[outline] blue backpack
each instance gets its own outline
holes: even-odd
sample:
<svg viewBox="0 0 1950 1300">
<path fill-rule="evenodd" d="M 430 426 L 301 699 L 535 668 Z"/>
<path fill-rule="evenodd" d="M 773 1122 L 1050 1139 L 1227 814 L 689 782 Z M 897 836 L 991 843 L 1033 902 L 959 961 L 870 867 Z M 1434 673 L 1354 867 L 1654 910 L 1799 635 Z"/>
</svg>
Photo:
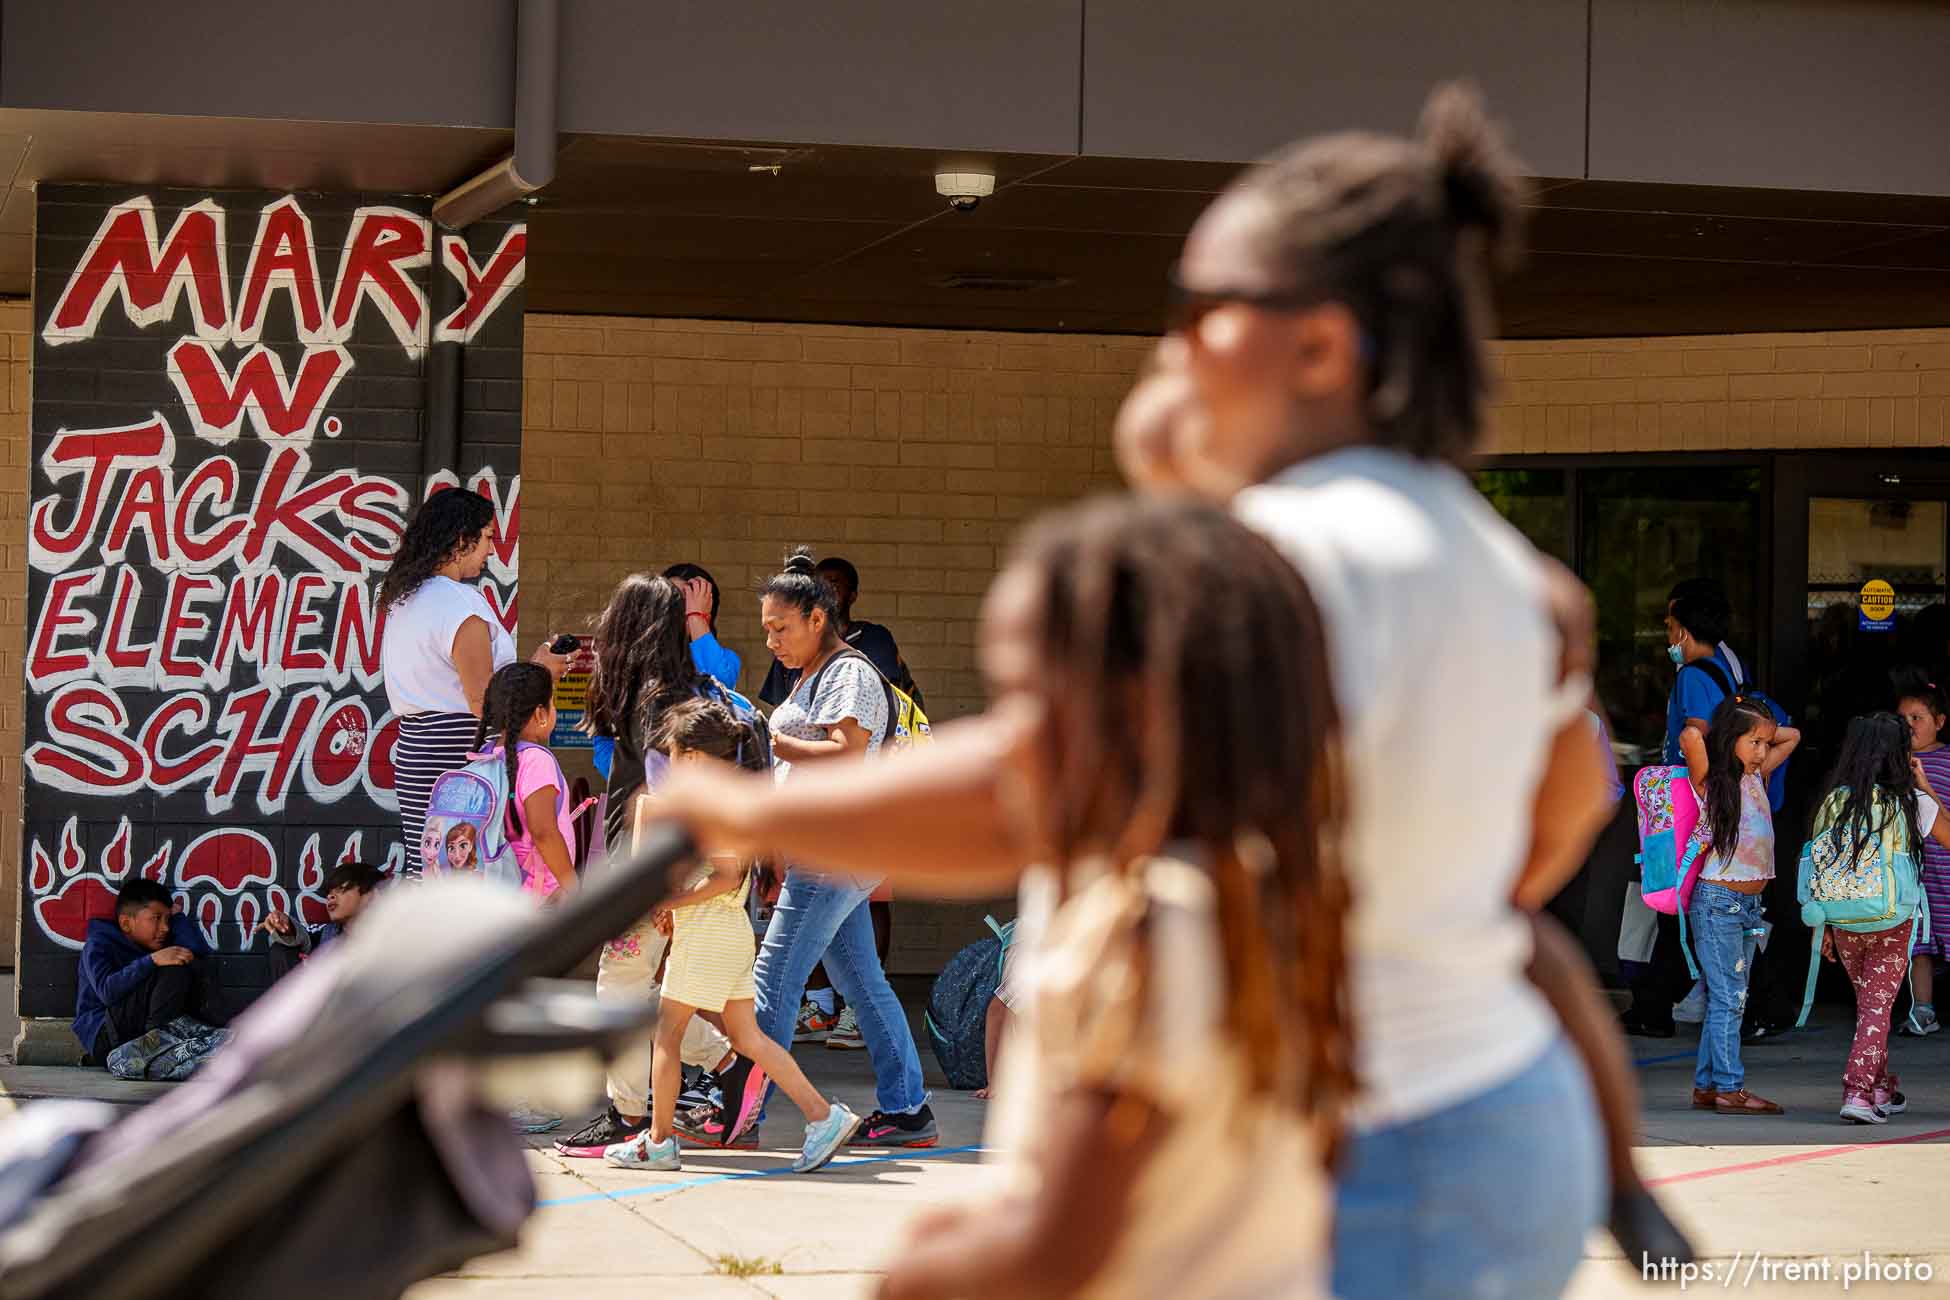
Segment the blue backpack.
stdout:
<svg viewBox="0 0 1950 1300">
<path fill-rule="evenodd" d="M 1015 922 L 1000 925 L 990 916 L 985 921 L 994 934 L 964 948 L 951 959 L 933 985 L 924 1019 L 929 1042 L 951 1087 L 964 1091 L 987 1087 L 986 1024 L 988 1006 L 1002 980 L 1007 951 L 1013 940 Z"/>
<path fill-rule="evenodd" d="M 464 767 L 446 772 L 437 779 L 430 794 L 422 843 L 423 858 L 428 876 L 476 872 L 481 878 L 520 889 L 524 878 L 508 834 L 508 803 L 510 796 L 506 759 L 497 752 L 491 756 L 475 757 Z"/>
<path fill-rule="evenodd" d="M 1814 833 L 1800 854 L 1796 891 L 1803 921 L 1813 932 L 1809 972 L 1798 1024 L 1805 1024 L 1814 997 L 1825 927 L 1856 933 L 1876 933 L 1895 928 L 1915 917 L 1919 921 L 1915 941 L 1928 941 L 1930 920 L 1927 898 L 1921 887 L 1919 865 L 1911 855 L 1909 829 L 1899 806 L 1878 789 L 1870 813 L 1874 824 L 1867 835 L 1857 836 L 1838 824 L 1848 796 L 1848 788 L 1840 786 L 1825 799 L 1816 817 Z"/>
</svg>

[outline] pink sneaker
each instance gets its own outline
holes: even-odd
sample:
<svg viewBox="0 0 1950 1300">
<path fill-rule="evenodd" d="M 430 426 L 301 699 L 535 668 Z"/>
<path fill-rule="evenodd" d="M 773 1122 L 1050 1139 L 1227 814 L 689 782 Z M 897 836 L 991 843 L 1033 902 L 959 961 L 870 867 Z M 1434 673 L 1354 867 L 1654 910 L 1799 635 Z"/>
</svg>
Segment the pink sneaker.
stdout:
<svg viewBox="0 0 1950 1300">
<path fill-rule="evenodd" d="M 1873 1095 L 1874 1105 L 1886 1116 L 1900 1114 L 1907 1109 L 1906 1095 L 1896 1088 L 1897 1079 L 1892 1073 L 1883 1084 L 1877 1086 Z"/>
<path fill-rule="evenodd" d="M 1878 1125 L 1887 1123 L 1887 1114 L 1876 1105 L 1872 1094 L 1852 1092 L 1846 1093 L 1839 1115 L 1842 1120 L 1849 1123 Z"/>
</svg>

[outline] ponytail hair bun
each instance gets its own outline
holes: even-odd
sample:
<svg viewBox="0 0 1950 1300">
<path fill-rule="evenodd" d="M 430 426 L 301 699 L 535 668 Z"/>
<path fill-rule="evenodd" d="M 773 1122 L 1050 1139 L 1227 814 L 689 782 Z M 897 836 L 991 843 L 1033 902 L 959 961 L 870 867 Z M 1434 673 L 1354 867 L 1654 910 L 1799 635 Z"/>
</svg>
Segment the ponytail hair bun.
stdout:
<svg viewBox="0 0 1950 1300">
<path fill-rule="evenodd" d="M 829 620 L 838 618 L 837 599 L 832 589 L 818 577 L 815 553 L 810 546 L 802 545 L 793 549 L 786 557 L 782 570 L 759 587 L 761 600 L 771 596 L 787 603 L 809 618 L 814 610 L 823 610 Z"/>
<path fill-rule="evenodd" d="M 803 574 L 810 577 L 816 577 L 816 563 L 813 550 L 810 546 L 801 545 L 793 549 L 786 557 L 783 568 L 783 573 L 794 574 Z"/>
<path fill-rule="evenodd" d="M 1520 250 L 1520 231 L 1524 190 L 1520 169 L 1498 125 L 1491 119 L 1480 91 L 1470 82 L 1448 82 L 1434 89 L 1421 115 L 1418 138 L 1435 167 L 1447 221 L 1460 233 L 1478 233 L 1498 264 L 1510 264 Z"/>
</svg>

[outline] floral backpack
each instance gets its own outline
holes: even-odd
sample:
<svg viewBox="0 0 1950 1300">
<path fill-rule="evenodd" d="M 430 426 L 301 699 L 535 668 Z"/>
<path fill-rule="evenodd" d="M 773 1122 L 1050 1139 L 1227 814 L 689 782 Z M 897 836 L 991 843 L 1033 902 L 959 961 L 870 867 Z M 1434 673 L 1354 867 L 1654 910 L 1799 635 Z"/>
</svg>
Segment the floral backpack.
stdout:
<svg viewBox="0 0 1950 1300">
<path fill-rule="evenodd" d="M 1815 992 L 1825 928 L 1832 927 L 1854 933 L 1877 933 L 1918 918 L 1917 942 L 1929 939 L 1929 905 L 1921 887 L 1919 866 L 1911 854 L 1908 828 L 1899 806 L 1879 789 L 1871 807 L 1872 828 L 1866 836 L 1857 836 L 1838 824 L 1849 794 L 1847 787 L 1838 787 L 1825 799 L 1817 815 L 1812 836 L 1800 854 L 1796 891 L 1803 921 L 1813 932 L 1809 972 L 1798 1025 L 1806 1022 Z"/>
<path fill-rule="evenodd" d="M 1701 843 L 1695 833 L 1702 811 L 1685 765 L 1654 766 L 1640 769 L 1633 782 L 1637 807 L 1642 899 L 1647 906 L 1663 914 L 1685 916 L 1702 862 Z"/>
</svg>

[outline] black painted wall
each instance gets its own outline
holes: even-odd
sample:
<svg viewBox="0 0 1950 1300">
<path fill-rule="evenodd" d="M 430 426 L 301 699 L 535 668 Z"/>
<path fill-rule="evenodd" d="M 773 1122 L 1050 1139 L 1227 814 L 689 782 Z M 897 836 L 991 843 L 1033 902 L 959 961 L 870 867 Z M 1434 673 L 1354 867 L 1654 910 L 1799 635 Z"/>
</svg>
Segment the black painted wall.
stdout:
<svg viewBox="0 0 1950 1300">
<path fill-rule="evenodd" d="M 459 480 L 497 501 L 503 519 L 487 592 L 513 626 L 517 583 L 524 225 L 490 220 L 435 246 L 425 198 L 42 185 L 37 214 L 22 946 L 17 967 L 22 1015 L 67 1018 L 74 1008 L 76 954 L 88 917 L 103 914 L 120 882 L 142 874 L 166 883 L 225 958 L 225 982 L 245 991 L 264 982 L 264 939 L 251 931 L 271 906 L 322 921 L 321 876 L 340 859 L 399 864 L 401 853 L 389 763 L 394 734 L 378 672 L 376 587 L 408 511 L 428 491 Z M 424 474 L 426 370 L 432 348 L 461 351 L 463 435 L 458 465 Z M 465 304 L 445 321 L 432 319 L 429 292 L 435 274 L 464 285 Z"/>
</svg>

